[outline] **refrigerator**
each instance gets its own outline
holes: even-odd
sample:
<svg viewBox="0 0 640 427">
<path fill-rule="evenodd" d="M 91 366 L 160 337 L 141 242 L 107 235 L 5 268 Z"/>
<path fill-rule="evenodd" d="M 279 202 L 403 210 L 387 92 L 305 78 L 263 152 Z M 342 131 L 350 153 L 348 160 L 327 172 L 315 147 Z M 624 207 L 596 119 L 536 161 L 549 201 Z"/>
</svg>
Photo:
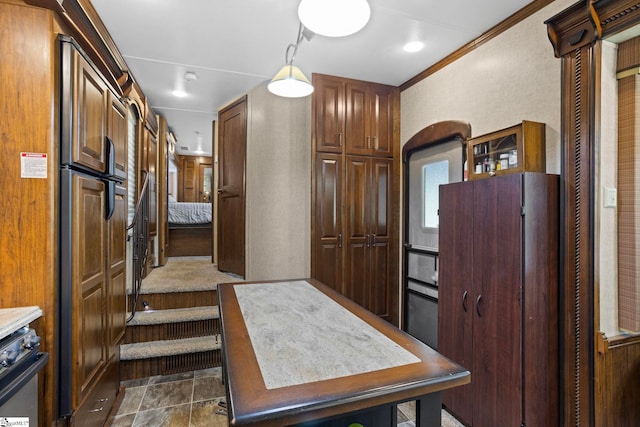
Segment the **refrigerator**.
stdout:
<svg viewBox="0 0 640 427">
<path fill-rule="evenodd" d="M 58 418 L 67 417 L 80 406 L 85 407 L 87 413 L 99 417 L 108 413 L 108 405 L 112 405 L 117 391 L 113 384 L 105 387 L 106 382 L 114 383 L 113 364 L 118 364 L 120 329 L 124 330 L 125 283 L 126 189 L 126 170 L 117 167 L 116 152 L 122 149 L 121 131 L 113 132 L 118 128 L 113 121 L 111 105 L 117 98 L 111 91 L 99 72 L 71 38 L 59 36 L 60 75 L 59 227 L 59 248 L 58 379 Z M 80 417 L 82 425 L 101 425 L 99 418 L 93 421 Z"/>
</svg>

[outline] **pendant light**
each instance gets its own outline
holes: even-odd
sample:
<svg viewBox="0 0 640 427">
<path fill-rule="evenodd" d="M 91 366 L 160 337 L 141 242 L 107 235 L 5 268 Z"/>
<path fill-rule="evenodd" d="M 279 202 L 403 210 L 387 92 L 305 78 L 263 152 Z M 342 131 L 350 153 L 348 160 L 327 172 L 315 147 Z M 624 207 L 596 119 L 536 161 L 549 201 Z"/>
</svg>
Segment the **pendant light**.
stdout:
<svg viewBox="0 0 640 427">
<path fill-rule="evenodd" d="M 280 70 L 268 85 L 268 90 L 272 93 L 279 96 L 294 98 L 308 96 L 313 92 L 313 86 L 300 69 L 296 66 L 291 64 L 287 64 Z"/>
<path fill-rule="evenodd" d="M 297 40 L 295 44 L 290 44 L 287 48 L 285 54 L 285 59 L 286 65 L 280 69 L 280 70 L 270 82 L 267 87 L 270 92 L 278 96 L 294 98 L 308 96 L 313 92 L 314 88 L 302 71 L 296 66 L 293 63 L 299 45 L 303 39 L 309 40 L 315 35 L 300 24 Z M 294 50 L 290 56 L 291 49 Z"/>
<path fill-rule="evenodd" d="M 350 35 L 357 32 L 363 28 L 369 20 L 371 12 L 369 4 L 366 0 L 301 0 L 298 9 L 298 15 L 300 20 L 305 27 L 317 34 L 330 37 L 341 37 Z"/>
</svg>

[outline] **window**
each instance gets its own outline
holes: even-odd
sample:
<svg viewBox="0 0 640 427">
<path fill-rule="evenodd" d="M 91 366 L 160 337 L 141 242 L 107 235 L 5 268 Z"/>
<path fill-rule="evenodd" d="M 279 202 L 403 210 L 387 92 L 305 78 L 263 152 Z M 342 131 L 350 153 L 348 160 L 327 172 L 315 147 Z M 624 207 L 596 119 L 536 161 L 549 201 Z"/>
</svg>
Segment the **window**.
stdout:
<svg viewBox="0 0 640 427">
<path fill-rule="evenodd" d="M 440 185 L 449 183 L 449 160 L 445 159 L 426 164 L 423 167 L 422 179 L 423 187 L 423 198 L 422 202 L 423 210 L 423 228 L 438 228 L 439 223 L 438 214 L 439 202 L 438 204 L 439 194 L 439 187 Z"/>
</svg>

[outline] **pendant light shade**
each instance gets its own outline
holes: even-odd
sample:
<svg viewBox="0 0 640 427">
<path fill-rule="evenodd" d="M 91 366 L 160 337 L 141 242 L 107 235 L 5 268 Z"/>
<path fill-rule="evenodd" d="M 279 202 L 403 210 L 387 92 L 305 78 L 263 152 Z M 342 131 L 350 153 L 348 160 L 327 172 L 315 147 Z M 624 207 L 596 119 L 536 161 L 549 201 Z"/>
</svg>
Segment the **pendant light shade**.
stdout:
<svg viewBox="0 0 640 427">
<path fill-rule="evenodd" d="M 298 9 L 298 15 L 300 20 L 304 26 L 317 34 L 330 37 L 340 37 L 352 34 L 360 30 L 366 25 L 369 20 L 371 12 L 369 4 L 366 0 L 301 0 Z"/>
<path fill-rule="evenodd" d="M 313 92 L 314 88 L 310 82 L 299 68 L 291 64 L 287 64 L 280 70 L 268 85 L 267 87 L 270 92 L 278 96 L 294 98 L 308 96 Z"/>
</svg>

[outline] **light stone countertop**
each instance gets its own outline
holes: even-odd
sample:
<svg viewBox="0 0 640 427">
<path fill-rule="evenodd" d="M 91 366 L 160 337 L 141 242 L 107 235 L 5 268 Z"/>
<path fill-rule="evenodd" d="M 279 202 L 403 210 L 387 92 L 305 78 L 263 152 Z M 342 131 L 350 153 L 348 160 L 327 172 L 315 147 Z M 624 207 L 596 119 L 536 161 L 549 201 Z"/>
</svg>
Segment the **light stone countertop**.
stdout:
<svg viewBox="0 0 640 427">
<path fill-rule="evenodd" d="M 20 328 L 41 317 L 43 313 L 41 309 L 37 306 L 31 306 L 27 307 L 9 308 L 0 309 L 0 338 L 1 340 Z"/>
<path fill-rule="evenodd" d="M 234 289 L 267 390 L 271 389 L 343 377 L 420 362 L 419 358 L 401 347 L 383 334 L 305 281 L 235 285 Z"/>
</svg>

